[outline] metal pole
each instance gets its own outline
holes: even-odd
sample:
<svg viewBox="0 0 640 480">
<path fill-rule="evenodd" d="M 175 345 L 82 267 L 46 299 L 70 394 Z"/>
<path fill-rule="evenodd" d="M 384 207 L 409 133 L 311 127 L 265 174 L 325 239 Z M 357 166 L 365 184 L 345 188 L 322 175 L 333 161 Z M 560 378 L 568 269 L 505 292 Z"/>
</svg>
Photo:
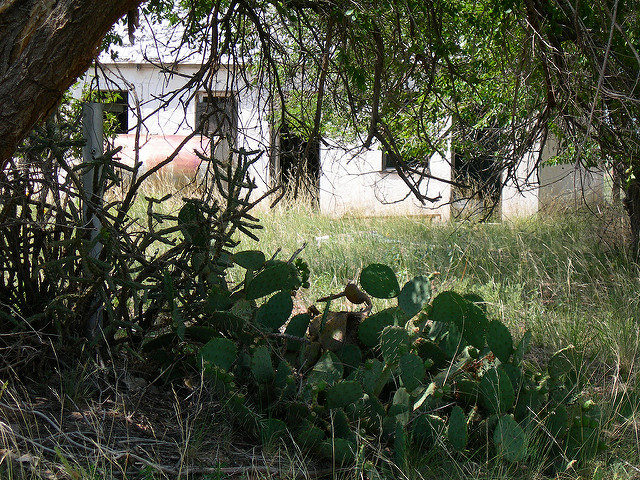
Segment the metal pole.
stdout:
<svg viewBox="0 0 640 480">
<path fill-rule="evenodd" d="M 103 155 L 103 105 L 99 103 L 83 103 L 82 110 L 83 134 L 86 143 L 82 151 L 84 164 L 88 166 L 82 172 L 82 182 L 84 193 L 82 210 L 84 227 L 89 230 L 88 237 L 91 242 L 95 241 L 99 234 L 102 226 L 100 220 L 95 212 L 102 207 L 103 199 L 103 193 L 102 167 L 96 163 L 96 159 Z M 96 293 L 91 303 L 91 314 L 87 324 L 87 336 L 92 339 L 102 327 L 103 310 L 104 306 L 100 293 Z M 98 258 L 102 250 L 101 242 L 95 242 L 90 252 L 91 257 Z"/>
</svg>

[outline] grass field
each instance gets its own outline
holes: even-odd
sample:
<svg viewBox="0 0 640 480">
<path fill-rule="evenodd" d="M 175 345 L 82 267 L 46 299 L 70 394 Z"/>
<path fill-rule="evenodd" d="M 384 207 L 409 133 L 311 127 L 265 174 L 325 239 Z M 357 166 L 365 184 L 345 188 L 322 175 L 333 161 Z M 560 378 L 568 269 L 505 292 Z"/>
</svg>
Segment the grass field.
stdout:
<svg viewBox="0 0 640 480">
<path fill-rule="evenodd" d="M 618 213 L 608 211 L 553 215 L 493 224 L 473 224 L 465 223 L 433 224 L 427 219 L 412 217 L 379 218 L 347 217 L 335 219 L 298 207 L 280 207 L 262 217 L 264 226 L 259 247 L 269 254 L 280 248 L 284 257 L 306 244 L 301 256 L 310 264 L 311 286 L 302 296 L 307 305 L 319 297 L 340 291 L 348 281 L 356 280 L 362 267 L 370 263 L 385 263 L 396 271 L 401 284 L 416 275 L 438 272 L 436 288 L 479 293 L 488 303 L 491 315 L 506 322 L 517 339 L 527 328 L 534 334 L 537 354 L 543 357 L 563 346 L 574 344 L 583 354 L 588 388 L 603 406 L 608 420 L 607 439 L 610 449 L 601 459 L 604 463 L 585 476 L 597 478 L 634 478 L 640 474 L 640 442 L 637 435 L 637 399 L 631 393 L 637 385 L 640 308 L 640 281 L 638 265 L 630 259 L 624 247 L 624 226 Z M 244 242 L 242 248 L 258 247 L 255 242 Z M 623 406 L 627 414 L 620 416 Z"/>
<path fill-rule="evenodd" d="M 353 216 L 333 219 L 300 206 L 279 207 L 259 213 L 263 226 L 258 243 L 244 238 L 239 249 L 257 248 L 285 259 L 304 246 L 299 256 L 308 262 L 311 272 L 310 287 L 299 294 L 298 303 L 308 306 L 324 295 L 340 292 L 346 283 L 357 279 L 361 268 L 371 263 L 386 263 L 396 272 L 401 284 L 417 275 L 437 272 L 434 288 L 479 293 L 488 304 L 490 316 L 506 323 L 516 339 L 529 329 L 534 337 L 533 357 L 544 360 L 559 347 L 574 344 L 582 354 L 587 393 L 603 407 L 605 420 L 604 439 L 609 448 L 592 463 L 579 470 L 568 470 L 557 478 L 621 479 L 640 478 L 640 445 L 637 388 L 640 306 L 640 279 L 638 265 L 629 258 L 624 247 L 624 225 L 616 212 L 551 215 L 511 222 L 479 224 L 460 223 L 436 224 L 419 217 L 370 218 Z M 542 478 L 546 473 L 534 454 L 525 465 L 507 466 L 459 462 L 461 456 L 440 448 L 411 457 L 405 478 L 454 478 L 458 479 L 521 478 Z M 176 437 L 184 440 L 176 448 L 180 463 L 215 444 L 219 450 L 236 449 L 237 438 L 226 422 L 206 417 L 212 408 L 201 402 L 196 413 L 183 411 L 179 401 L 172 405 L 163 405 L 165 418 L 176 417 Z M 72 398 L 93 380 L 97 368 L 87 363 L 61 379 L 59 396 Z M 292 461 L 293 469 L 288 475 L 253 475 L 249 478 L 308 478 L 305 460 L 294 446 L 283 445 L 278 451 L 266 453 Z M 69 478 L 101 478 L 90 473 L 91 465 L 64 466 Z M 0 389 L 0 403 L 18 405 L 21 392 Z M 372 478 L 359 468 L 341 473 L 337 478 Z M 132 477 L 122 477 L 121 472 L 113 472 L 116 478 L 177 478 L 176 472 Z M 0 479 L 33 478 L 9 473 L 0 461 Z M 244 478 L 211 473 L 207 476 L 186 474 L 179 478 Z M 123 401 L 116 410 L 133 418 L 136 413 Z M 84 412 L 95 423 L 96 432 L 104 430 L 99 418 Z M 337 301 L 332 307 L 350 307 Z"/>
</svg>

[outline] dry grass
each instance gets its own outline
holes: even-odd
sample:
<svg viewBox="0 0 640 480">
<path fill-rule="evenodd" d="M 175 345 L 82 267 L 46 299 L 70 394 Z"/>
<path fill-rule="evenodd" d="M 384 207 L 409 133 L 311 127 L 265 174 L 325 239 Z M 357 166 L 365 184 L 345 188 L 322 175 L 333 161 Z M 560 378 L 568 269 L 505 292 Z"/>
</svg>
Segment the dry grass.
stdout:
<svg viewBox="0 0 640 480">
<path fill-rule="evenodd" d="M 502 319 L 517 337 L 530 328 L 536 340 L 535 357 L 541 361 L 559 347 L 573 342 L 583 353 L 585 390 L 603 406 L 606 423 L 603 437 L 610 449 L 583 470 L 566 472 L 556 478 L 628 479 L 640 477 L 640 396 L 637 392 L 640 307 L 638 265 L 624 253 L 625 223 L 619 211 L 607 210 L 499 224 L 434 224 L 421 218 L 329 218 L 303 206 L 284 203 L 262 214 L 264 228 L 259 245 L 245 240 L 241 248 L 262 248 L 269 256 L 281 248 L 284 257 L 306 244 L 302 255 L 311 267 L 311 286 L 297 301 L 308 306 L 318 298 L 341 290 L 346 282 L 357 279 L 361 267 L 374 261 L 391 265 L 402 283 L 416 275 L 438 271 L 437 288 L 479 292 L 486 299 L 492 316 Z M 173 389 L 154 385 L 133 353 L 119 354 L 105 362 L 87 358 L 75 365 L 58 365 L 54 351 L 31 335 L 15 341 L 0 338 L 0 352 L 12 357 L 0 365 L 0 379 L 7 381 L 0 389 L 0 479 L 45 478 L 97 479 L 106 478 L 148 479 L 161 478 L 313 478 L 329 472 L 333 478 L 487 479 L 492 478 L 542 478 L 546 473 L 541 454 L 535 454 L 523 465 L 474 463 L 442 444 L 427 452 L 413 453 L 408 467 L 399 470 L 379 439 L 359 438 L 360 444 L 377 453 L 374 458 L 361 459 L 347 471 L 320 465 L 304 455 L 291 438 L 263 450 L 256 446 L 256 439 L 231 422 L 223 400 L 208 392 L 197 379 Z M 162 207 L 176 214 L 182 196 L 190 196 L 188 188 L 180 191 Z M 44 379 L 39 372 L 53 364 L 59 375 Z M 161 197 L 166 185 L 145 193 Z M 38 362 L 37 358 L 48 358 L 48 366 Z M 20 376 L 11 370 L 20 365 Z M 147 207 L 140 204 L 141 217 Z"/>
</svg>

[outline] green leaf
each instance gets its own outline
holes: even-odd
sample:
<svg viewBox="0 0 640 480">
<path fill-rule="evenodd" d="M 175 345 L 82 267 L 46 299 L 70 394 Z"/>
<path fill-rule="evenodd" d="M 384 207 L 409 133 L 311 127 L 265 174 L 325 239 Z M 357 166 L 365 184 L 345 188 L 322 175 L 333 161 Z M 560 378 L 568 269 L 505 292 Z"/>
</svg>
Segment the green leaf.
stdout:
<svg viewBox="0 0 640 480">
<path fill-rule="evenodd" d="M 293 308 L 293 301 L 289 292 L 285 291 L 282 291 L 275 294 L 264 304 L 260 307 L 256 313 L 256 322 L 264 326 L 270 330 L 277 330 L 288 320 Z"/>
<path fill-rule="evenodd" d="M 398 306 L 411 317 L 417 314 L 429 301 L 431 297 L 431 283 L 428 277 L 424 276 L 418 276 L 407 282 L 402 289 L 398 297 Z"/>
<path fill-rule="evenodd" d="M 499 418 L 494 434 L 493 439 L 498 451 L 503 457 L 512 462 L 516 462 L 522 460 L 526 455 L 526 438 L 525 433 L 511 415 L 506 415 Z"/>
<path fill-rule="evenodd" d="M 455 450 L 461 451 L 464 449 L 467 443 L 467 419 L 461 407 L 456 405 L 453 409 L 449 418 L 449 423 L 447 435 L 450 442 Z"/>
<path fill-rule="evenodd" d="M 263 252 L 256 250 L 247 250 L 239 252 L 233 254 L 232 258 L 235 263 L 240 266 L 247 270 L 251 270 L 255 271 L 261 268 L 265 262 L 265 256 Z"/>
<path fill-rule="evenodd" d="M 237 348 L 234 342 L 226 338 L 213 338 L 202 347 L 200 351 L 200 355 L 204 362 L 218 367 L 227 372 L 231 367 L 237 356 Z"/>
<path fill-rule="evenodd" d="M 376 298 L 381 298 L 385 299 L 397 297 L 401 291 L 395 274 L 391 268 L 382 264 L 371 264 L 363 269 L 360 276 L 360 285 L 368 294 Z"/>
</svg>

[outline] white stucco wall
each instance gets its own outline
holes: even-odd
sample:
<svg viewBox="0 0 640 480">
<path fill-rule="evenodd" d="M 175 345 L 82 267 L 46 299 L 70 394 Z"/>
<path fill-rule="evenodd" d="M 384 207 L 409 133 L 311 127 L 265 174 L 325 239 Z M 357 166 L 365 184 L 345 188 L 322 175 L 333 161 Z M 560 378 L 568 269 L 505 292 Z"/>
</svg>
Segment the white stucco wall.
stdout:
<svg viewBox="0 0 640 480">
<path fill-rule="evenodd" d="M 526 154 L 521 160 L 516 167 L 515 173 L 512 178 L 505 182 L 502 192 L 501 199 L 501 214 L 503 219 L 528 216 L 537 212 L 539 207 L 538 198 L 538 182 L 537 173 L 535 166 L 537 162 L 539 150 Z"/>
<path fill-rule="evenodd" d="M 394 215 L 398 214 L 431 216 L 439 220 L 449 219 L 450 184 L 431 180 L 423 179 L 420 192 L 429 197 L 441 197 L 438 201 L 421 204 L 411 192 L 400 176 L 392 169 L 382 170 L 382 151 L 378 149 L 359 151 L 334 147 L 321 150 L 320 208 L 323 213 L 334 215 L 342 215 L 346 213 L 353 213 L 363 215 Z M 431 174 L 446 179 L 451 179 L 451 169 L 447 161 L 435 154 L 430 161 Z"/>
<path fill-rule="evenodd" d="M 502 215 L 503 219 L 526 216 L 555 209 L 577 208 L 582 205 L 600 203 L 604 201 L 604 172 L 600 170 L 587 170 L 582 165 L 566 164 L 548 165 L 548 161 L 560 153 L 560 146 L 556 138 L 550 137 L 546 142 L 541 158 L 539 159 L 539 148 L 525 155 L 516 170 L 516 180 L 509 180 L 503 189 L 502 196 Z M 537 169 L 538 161 L 542 166 Z"/>
<path fill-rule="evenodd" d="M 104 70 L 96 77 L 90 71 L 74 91 L 76 96 L 80 95 L 83 85 L 89 84 L 96 90 L 129 90 L 129 133 L 116 137 L 115 146 L 124 147 L 118 156 L 123 163 L 134 165 L 135 128 L 138 122 L 134 101 L 139 101 L 143 123 L 140 133 L 139 161 L 143 162 L 143 170 L 152 166 L 167 158 L 194 129 L 196 117 L 196 97 L 188 100 L 195 92 L 186 92 L 171 98 L 172 92 L 180 92 L 185 86 L 190 76 L 197 72 L 199 65 L 178 65 L 173 67 L 174 74 L 162 73 L 158 67 L 148 64 L 124 63 L 108 63 L 103 65 Z M 321 172 L 319 198 L 321 212 L 332 214 L 344 214 L 350 212 L 366 215 L 384 215 L 403 214 L 432 216 L 437 219 L 449 219 L 450 185 L 433 180 L 422 180 L 420 191 L 428 197 L 439 198 L 436 202 L 420 203 L 393 169 L 382 171 L 382 152 L 378 149 L 359 151 L 333 146 L 321 149 Z M 221 68 L 211 87 L 214 92 L 236 91 L 238 103 L 238 147 L 246 150 L 263 152 L 252 172 L 257 184 L 256 195 L 262 195 L 273 183 L 269 169 L 270 128 L 267 119 L 268 108 L 259 89 L 235 83 L 229 71 Z M 209 139 L 198 135 L 188 141 L 172 163 L 163 169 L 164 174 L 187 174 L 200 162 L 193 150 L 207 152 L 210 148 Z M 451 179 L 450 161 L 436 154 L 429 163 L 432 175 L 445 179 Z M 168 99 L 168 104 L 161 108 Z"/>
</svg>

